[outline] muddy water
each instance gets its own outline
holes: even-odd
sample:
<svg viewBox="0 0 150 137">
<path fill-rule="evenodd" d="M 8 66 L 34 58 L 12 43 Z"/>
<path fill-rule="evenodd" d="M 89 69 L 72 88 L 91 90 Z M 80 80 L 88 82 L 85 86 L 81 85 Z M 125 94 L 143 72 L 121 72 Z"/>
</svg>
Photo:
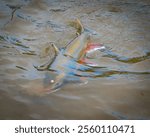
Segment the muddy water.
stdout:
<svg viewBox="0 0 150 137">
<path fill-rule="evenodd" d="M 41 1 L 37 0 L 24 0 L 20 1 L 16 0 L 11 1 L 5 0 L 1 0 L 0 3 L 0 119 L 150 119 L 150 84 L 150 75 L 148 74 L 150 70 L 150 60 L 147 54 L 150 50 L 149 41 L 150 43 L 150 4 L 148 0 L 131 0 L 119 1 L 115 0 L 111 1 L 107 0 L 68 0 L 64 1 L 58 0 L 45 0 Z M 68 24 L 76 18 L 80 19 L 86 28 L 90 30 L 92 34 L 92 41 L 102 43 L 111 48 L 114 53 L 131 59 L 124 62 L 115 59 L 109 56 L 105 56 L 92 59 L 90 60 L 96 63 L 103 67 L 113 68 L 117 68 L 121 71 L 139 72 L 137 73 L 132 73 L 109 75 L 105 75 L 102 77 L 88 79 L 88 83 L 69 83 L 65 85 L 58 91 L 54 93 L 48 94 L 45 93 L 45 81 L 47 74 L 51 76 L 55 76 L 54 72 L 44 71 L 38 71 L 32 66 L 42 64 L 48 61 L 50 52 L 53 54 L 52 50 L 45 50 L 51 41 L 53 42 L 60 48 L 64 47 L 70 40 L 74 38 L 76 30 Z M 143 56 L 142 60 L 135 60 L 138 56 Z"/>
</svg>

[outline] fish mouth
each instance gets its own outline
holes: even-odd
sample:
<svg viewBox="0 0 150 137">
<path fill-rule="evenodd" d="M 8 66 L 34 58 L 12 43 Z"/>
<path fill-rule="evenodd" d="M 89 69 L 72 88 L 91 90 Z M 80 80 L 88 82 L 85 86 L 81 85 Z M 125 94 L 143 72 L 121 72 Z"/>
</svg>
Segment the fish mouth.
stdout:
<svg viewBox="0 0 150 137">
<path fill-rule="evenodd" d="M 61 89 L 59 88 L 55 89 L 51 89 L 46 92 L 48 94 L 54 93 L 55 92 Z"/>
<path fill-rule="evenodd" d="M 63 84 L 63 82 L 60 82 L 60 81 L 56 83 L 50 87 L 47 91 L 48 95 L 50 93 L 53 93 L 61 89 L 61 88 Z"/>
<path fill-rule="evenodd" d="M 55 92 L 61 89 L 61 87 L 55 87 L 51 88 L 45 88 L 44 90 L 45 94 L 50 94 Z"/>
</svg>

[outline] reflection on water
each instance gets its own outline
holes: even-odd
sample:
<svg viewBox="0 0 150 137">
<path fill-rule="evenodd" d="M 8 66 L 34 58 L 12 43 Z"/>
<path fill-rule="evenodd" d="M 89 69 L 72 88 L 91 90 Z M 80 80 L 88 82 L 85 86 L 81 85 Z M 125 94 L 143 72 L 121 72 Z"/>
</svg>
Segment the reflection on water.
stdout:
<svg viewBox="0 0 150 137">
<path fill-rule="evenodd" d="M 150 24 L 149 17 L 150 11 L 149 7 L 150 3 L 147 1 L 126 1 L 126 2 L 94 0 L 92 3 L 88 0 L 84 1 L 68 1 L 64 2 L 47 0 L 42 1 L 30 0 L 15 1 L 11 2 L 3 0 L 0 5 L 0 55 L 1 59 L 0 76 L 1 76 L 0 83 L 0 119 L 149 119 L 150 117 L 149 104 L 150 106 L 149 91 L 149 58 L 150 54 L 149 41 L 149 29 Z M 95 33 L 92 37 L 92 41 L 105 44 L 107 46 L 111 47 L 111 49 L 103 52 L 95 53 L 94 58 L 88 58 L 90 62 L 97 64 L 99 66 L 89 66 L 86 64 L 77 62 L 71 58 L 61 55 L 61 59 L 65 60 L 69 63 L 65 64 L 59 60 L 53 67 L 53 71 L 48 70 L 40 71 L 36 70 L 33 66 L 48 62 L 53 55 L 52 49 L 47 48 L 50 42 L 54 42 L 62 50 L 75 36 L 76 29 L 67 24 L 75 18 L 80 18 L 83 23 L 89 32 Z M 47 94 L 55 78 L 59 81 L 58 86 L 61 89 L 56 93 Z M 11 109 L 9 104 L 12 104 Z"/>
</svg>

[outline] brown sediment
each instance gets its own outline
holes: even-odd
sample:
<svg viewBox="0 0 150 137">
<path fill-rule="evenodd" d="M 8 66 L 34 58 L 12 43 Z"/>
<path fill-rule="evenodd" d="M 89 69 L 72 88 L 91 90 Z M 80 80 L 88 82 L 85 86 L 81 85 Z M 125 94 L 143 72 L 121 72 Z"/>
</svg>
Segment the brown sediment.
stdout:
<svg viewBox="0 0 150 137">
<path fill-rule="evenodd" d="M 150 119 L 150 111 L 149 107 L 150 103 L 150 85 L 149 70 L 150 66 L 149 59 L 149 43 L 150 39 L 149 34 L 150 23 L 149 18 L 150 14 L 149 7 L 150 4 L 148 0 L 119 1 L 115 0 L 111 2 L 108 0 L 103 1 L 93 0 L 75 0 L 59 2 L 61 1 L 51 1 L 47 0 L 43 1 L 36 0 L 27 2 L 21 1 L 13 1 L 13 5 L 26 5 L 20 8 L 14 7 L 8 8 L 6 5 L 12 3 L 4 0 L 1 5 L 5 5 L 2 9 L 0 12 L 0 25 L 1 29 L 0 34 L 0 113 L 0 119 Z M 91 37 L 94 42 L 103 43 L 107 46 L 111 47 L 111 50 L 119 56 L 105 56 L 104 58 L 102 53 L 96 58 L 90 59 L 91 62 L 95 62 L 102 67 L 103 73 L 95 73 L 100 72 L 101 68 L 85 68 L 85 64 L 78 63 L 83 66 L 76 69 L 72 68 L 72 72 L 79 75 L 65 80 L 66 85 L 57 92 L 48 95 L 44 90 L 50 88 L 49 82 L 57 76 L 56 71 L 52 72 L 48 70 L 41 71 L 37 71 L 34 66 L 47 62 L 47 55 L 53 54 L 53 51 L 47 47 L 49 42 L 53 41 L 59 49 L 64 48 L 66 44 L 70 42 L 76 35 L 76 30 L 72 27 L 74 24 L 68 25 L 68 22 L 77 18 L 79 18 L 84 25 L 84 27 L 96 31 L 98 35 L 92 35 Z M 88 84 L 83 84 L 82 81 L 71 83 L 74 79 L 80 78 L 83 79 L 89 79 Z M 10 36 L 13 38 L 17 38 L 18 42 L 12 39 L 8 43 L 5 36 Z M 40 58 L 40 54 L 43 49 L 43 57 Z M 113 69 L 120 69 L 117 71 L 108 71 Z M 3 26 L 9 19 L 9 23 L 3 27 Z M 74 67 L 72 63 L 70 66 Z M 16 55 L 16 50 L 18 51 Z"/>
</svg>

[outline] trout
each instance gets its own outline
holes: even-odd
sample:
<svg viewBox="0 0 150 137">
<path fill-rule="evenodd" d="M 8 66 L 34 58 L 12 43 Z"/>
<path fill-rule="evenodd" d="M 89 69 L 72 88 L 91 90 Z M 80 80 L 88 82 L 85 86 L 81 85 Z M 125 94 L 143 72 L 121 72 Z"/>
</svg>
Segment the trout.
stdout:
<svg viewBox="0 0 150 137">
<path fill-rule="evenodd" d="M 73 79 L 69 77 L 72 76 L 74 76 L 74 80 L 81 80 L 82 78 L 76 77 L 75 79 L 75 74 L 79 76 L 79 73 L 83 73 L 79 71 L 78 70 L 82 69 L 84 62 L 86 65 L 86 60 L 85 58 L 87 53 L 94 50 L 100 50 L 105 48 L 102 44 L 96 43 L 91 43 L 90 34 L 84 28 L 79 19 L 76 20 L 77 35 L 66 47 L 60 50 L 52 43 L 52 45 L 50 45 L 54 48 L 55 54 L 55 56 L 51 63 L 50 61 L 48 64 L 49 65 L 43 65 L 35 68 L 38 70 L 46 70 L 58 72 L 55 78 L 51 78 L 50 74 L 48 74 L 50 78 L 49 79 L 49 87 L 51 88 L 46 89 L 51 92 L 52 92 L 56 91 L 62 87 L 66 80 L 67 79 L 71 80 Z M 88 65 L 90 64 L 89 62 Z M 92 63 L 91 65 L 93 65 Z M 88 69 L 88 66 L 87 67 Z"/>
</svg>

